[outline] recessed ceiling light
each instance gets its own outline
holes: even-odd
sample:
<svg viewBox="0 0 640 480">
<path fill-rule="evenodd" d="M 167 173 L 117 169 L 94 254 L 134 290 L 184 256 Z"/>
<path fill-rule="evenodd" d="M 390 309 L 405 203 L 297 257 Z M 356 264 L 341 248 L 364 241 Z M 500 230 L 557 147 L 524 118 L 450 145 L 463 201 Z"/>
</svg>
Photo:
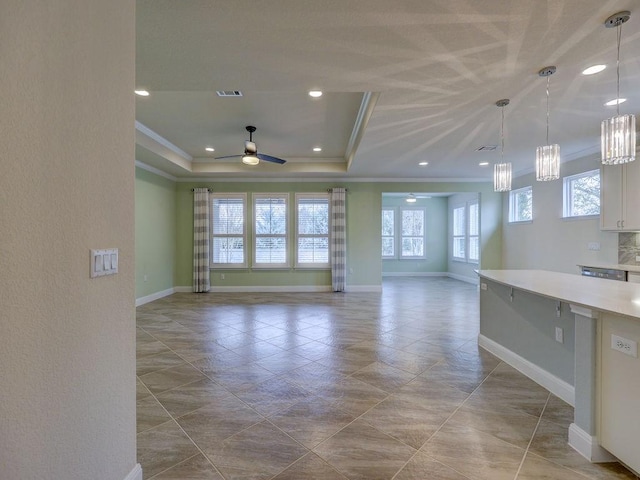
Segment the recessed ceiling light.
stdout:
<svg viewBox="0 0 640 480">
<path fill-rule="evenodd" d="M 134 90 L 135 94 L 139 95 L 140 96 L 145 96 L 145 97 L 150 95 L 150 93 L 146 90 L 142 90 L 142 89 L 140 90 Z"/>
<path fill-rule="evenodd" d="M 582 71 L 583 76 L 584 75 L 592 75 L 600 72 L 606 69 L 606 65 L 600 64 L 598 65 L 594 65 L 589 67 Z"/>
<path fill-rule="evenodd" d="M 617 98 L 619 99 L 614 99 L 609 101 L 605 103 L 605 106 L 614 106 L 625 102 L 628 100 L 625 98 Z"/>
<path fill-rule="evenodd" d="M 213 152 L 216 150 L 212 147 L 207 147 L 204 149 L 208 152 Z"/>
<path fill-rule="evenodd" d="M 315 152 L 321 152 L 322 150 L 322 148 L 320 147 L 314 147 L 313 150 Z"/>
<path fill-rule="evenodd" d="M 423 162 L 419 162 L 418 166 L 419 165 L 420 166 L 424 166 L 428 165 L 428 162 L 424 161 Z"/>
<path fill-rule="evenodd" d="M 311 90 L 313 91 L 309 91 L 309 96 L 314 97 L 312 98 L 317 98 L 322 96 L 323 92 L 318 90 Z"/>
<path fill-rule="evenodd" d="M 485 162 L 479 162 L 479 166 L 485 166 L 489 165 L 489 162 L 483 161 Z"/>
</svg>

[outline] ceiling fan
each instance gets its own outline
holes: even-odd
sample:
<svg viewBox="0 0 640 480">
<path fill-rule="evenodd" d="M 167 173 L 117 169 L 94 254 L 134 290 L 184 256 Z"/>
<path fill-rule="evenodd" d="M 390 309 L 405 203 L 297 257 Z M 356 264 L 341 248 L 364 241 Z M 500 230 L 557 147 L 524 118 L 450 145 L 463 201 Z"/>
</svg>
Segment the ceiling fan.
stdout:
<svg viewBox="0 0 640 480">
<path fill-rule="evenodd" d="M 232 158 L 237 157 L 242 157 L 242 162 L 248 165 L 257 165 L 261 159 L 262 160 L 274 163 L 281 164 L 287 163 L 285 162 L 287 161 L 276 157 L 264 154 L 258 152 L 256 144 L 252 140 L 252 135 L 256 130 L 256 126 L 245 126 L 246 129 L 249 133 L 250 137 L 248 141 L 245 141 L 245 145 L 244 154 L 240 155 L 235 155 L 216 157 L 216 159 Z"/>
</svg>

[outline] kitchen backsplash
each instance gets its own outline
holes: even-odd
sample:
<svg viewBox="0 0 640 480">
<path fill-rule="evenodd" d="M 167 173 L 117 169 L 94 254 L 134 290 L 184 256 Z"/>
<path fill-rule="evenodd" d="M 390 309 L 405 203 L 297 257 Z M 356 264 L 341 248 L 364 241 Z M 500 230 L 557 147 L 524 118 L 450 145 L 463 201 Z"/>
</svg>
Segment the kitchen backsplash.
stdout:
<svg viewBox="0 0 640 480">
<path fill-rule="evenodd" d="M 626 232 L 624 233 L 619 233 L 618 258 L 618 263 L 628 265 L 640 265 L 640 262 L 636 261 L 636 257 L 640 256 L 640 233 Z"/>
</svg>

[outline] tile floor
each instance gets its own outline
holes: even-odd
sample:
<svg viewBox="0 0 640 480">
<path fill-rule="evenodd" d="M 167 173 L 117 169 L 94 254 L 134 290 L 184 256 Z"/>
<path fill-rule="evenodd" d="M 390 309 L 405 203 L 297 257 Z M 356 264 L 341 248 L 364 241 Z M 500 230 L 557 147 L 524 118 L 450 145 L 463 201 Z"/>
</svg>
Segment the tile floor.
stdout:
<svg viewBox="0 0 640 480">
<path fill-rule="evenodd" d="M 567 430 L 573 416 L 572 408 L 504 363 L 477 347 L 478 321 L 477 287 L 446 278 L 393 278 L 384 280 L 383 294 L 176 294 L 137 308 L 138 386 L 138 457 L 146 479 L 162 480 L 249 479 L 377 480 L 552 479 L 637 479 L 619 464 L 590 465 L 567 445 Z"/>
</svg>

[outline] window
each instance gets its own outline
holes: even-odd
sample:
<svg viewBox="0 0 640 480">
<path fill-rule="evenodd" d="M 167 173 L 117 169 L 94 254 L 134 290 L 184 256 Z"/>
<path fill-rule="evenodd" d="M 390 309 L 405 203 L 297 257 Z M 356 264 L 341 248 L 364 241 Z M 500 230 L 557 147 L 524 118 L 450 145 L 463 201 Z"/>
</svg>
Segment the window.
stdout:
<svg viewBox="0 0 640 480">
<path fill-rule="evenodd" d="M 214 194 L 211 198 L 211 236 L 212 234 L 210 261 L 211 267 L 247 267 L 246 242 L 246 194 Z"/>
<path fill-rule="evenodd" d="M 413 208 L 411 209 L 401 209 L 401 258 L 424 258 L 425 228 L 425 209 L 421 208 Z"/>
<path fill-rule="evenodd" d="M 289 267 L 287 239 L 288 231 L 288 194 L 256 194 L 253 196 L 254 202 L 254 267 Z"/>
<path fill-rule="evenodd" d="M 528 186 L 523 188 L 511 191 L 509 198 L 509 222 L 528 222 L 532 221 L 532 187 Z"/>
<path fill-rule="evenodd" d="M 306 267 L 329 268 L 329 194 L 296 194 L 296 267 Z"/>
<path fill-rule="evenodd" d="M 599 215 L 600 211 L 600 174 L 599 170 L 593 170 L 575 175 L 564 177 L 563 182 L 563 217 L 574 217 L 594 215 Z"/>
<path fill-rule="evenodd" d="M 478 263 L 480 251 L 479 242 L 479 232 L 480 228 L 479 215 L 479 204 L 477 202 L 468 204 L 469 216 L 469 247 L 468 260 L 469 262 Z"/>
<path fill-rule="evenodd" d="M 426 217 L 425 208 L 421 207 L 387 207 L 382 209 L 382 257 L 385 259 L 421 259 L 425 258 L 425 236 L 426 232 L 425 221 Z"/>
<path fill-rule="evenodd" d="M 382 213 L 382 258 L 395 258 L 395 209 L 383 208 Z"/>
<path fill-rule="evenodd" d="M 453 258 L 459 260 L 466 260 L 466 226 L 465 213 L 466 207 L 462 206 L 453 209 Z"/>
<path fill-rule="evenodd" d="M 479 241 L 479 205 L 477 201 L 473 201 L 457 207 L 453 208 L 452 231 L 452 256 L 454 260 L 472 263 L 478 263 L 480 254 Z"/>
</svg>

